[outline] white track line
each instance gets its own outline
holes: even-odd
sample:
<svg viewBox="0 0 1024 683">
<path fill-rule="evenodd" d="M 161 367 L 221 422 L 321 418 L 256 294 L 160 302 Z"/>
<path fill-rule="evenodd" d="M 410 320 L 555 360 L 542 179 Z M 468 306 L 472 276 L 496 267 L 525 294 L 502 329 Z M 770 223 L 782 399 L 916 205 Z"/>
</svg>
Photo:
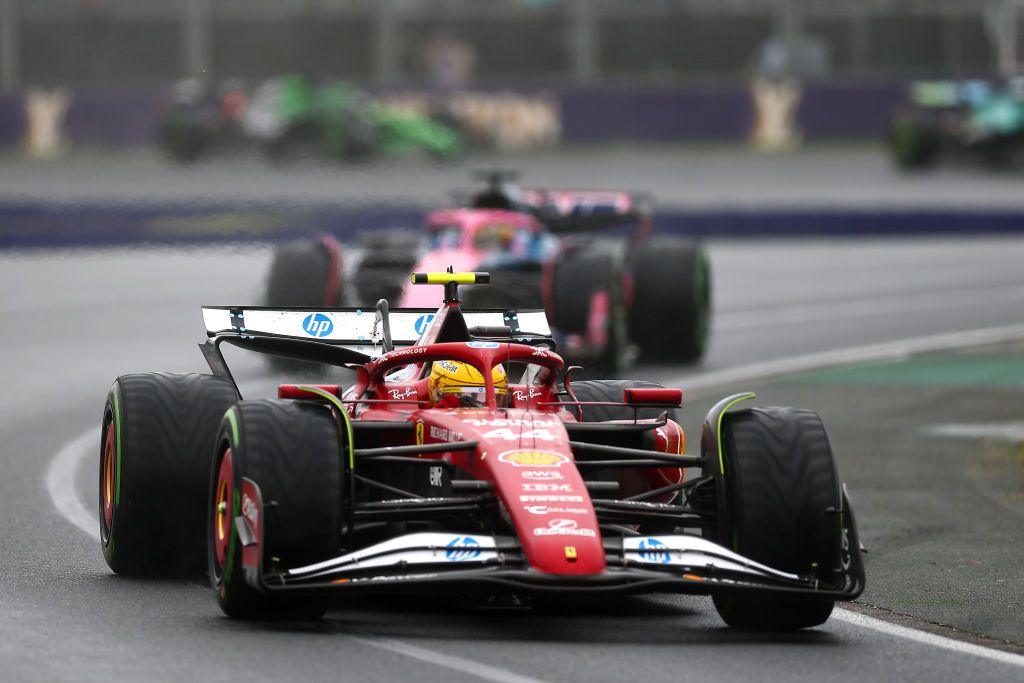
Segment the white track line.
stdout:
<svg viewBox="0 0 1024 683">
<path fill-rule="evenodd" d="M 455 657 L 409 644 L 393 639 L 366 635 L 368 636 L 351 636 L 355 641 L 414 659 L 497 683 L 544 683 L 541 679 L 521 675 L 502 669 L 460 657 Z"/>
<path fill-rule="evenodd" d="M 90 513 L 78 494 L 75 484 L 77 472 L 90 454 L 99 452 L 99 428 L 91 428 L 67 443 L 61 448 L 48 467 L 45 480 L 47 490 L 58 512 L 73 525 L 94 539 L 99 541 L 99 523 L 96 515 Z M 352 639 L 369 646 L 496 683 L 545 683 L 540 679 L 526 676 L 461 657 L 455 657 L 387 638 L 368 635 L 349 635 Z"/>
<path fill-rule="evenodd" d="M 667 386 L 682 386 L 684 393 L 747 382 L 775 376 L 817 369 L 830 366 L 903 358 L 912 354 L 1009 341 L 1024 337 L 1024 324 L 925 336 L 889 342 L 878 343 L 767 361 L 691 375 L 682 375 L 664 381 Z"/>
<path fill-rule="evenodd" d="M 958 653 L 984 658 L 1013 666 L 1024 667 L 1024 656 L 979 645 L 896 624 L 851 611 L 842 609 L 833 611 L 832 618 L 849 624 L 870 629 L 881 633 L 898 637 Z"/>
<path fill-rule="evenodd" d="M 912 294 L 840 300 L 775 307 L 762 307 L 756 310 L 717 313 L 713 318 L 716 331 L 734 331 L 783 325 L 904 314 L 908 311 L 941 310 L 948 311 L 954 308 L 967 308 L 982 304 L 1008 304 L 1024 302 L 1024 286 L 1001 286 L 1003 287 L 916 293 Z"/>
<path fill-rule="evenodd" d="M 952 438 L 979 439 L 989 439 L 1017 443 L 1024 442 L 1024 421 L 1002 423 L 979 423 L 971 424 L 949 423 L 930 425 L 922 431 L 926 434 L 936 436 L 944 436 Z"/>
<path fill-rule="evenodd" d="M 679 377 L 666 382 L 691 392 L 824 367 L 905 357 L 915 353 L 1009 341 L 1024 337 L 1024 324 L 913 338 L 750 364 L 730 369 Z M 62 447 L 46 471 L 46 487 L 57 511 L 73 525 L 94 538 L 98 538 L 98 521 L 81 501 L 74 486 L 75 474 L 80 464 L 90 452 L 99 451 L 97 428 L 91 428 Z M 840 621 L 959 653 L 977 656 L 1017 666 L 1024 666 L 1024 657 L 898 625 L 844 610 L 836 610 L 832 616 Z M 538 680 L 479 663 L 453 657 L 389 639 L 352 636 L 368 645 L 499 683 L 534 683 Z"/>
</svg>

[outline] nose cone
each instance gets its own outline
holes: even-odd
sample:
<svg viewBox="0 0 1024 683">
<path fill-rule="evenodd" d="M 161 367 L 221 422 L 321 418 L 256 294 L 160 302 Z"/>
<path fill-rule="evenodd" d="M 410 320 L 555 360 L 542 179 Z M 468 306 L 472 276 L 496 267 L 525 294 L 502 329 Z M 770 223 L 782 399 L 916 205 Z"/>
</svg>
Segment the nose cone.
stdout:
<svg viewBox="0 0 1024 683">
<path fill-rule="evenodd" d="M 522 410 L 509 410 L 500 412 L 482 411 L 481 416 L 463 419 L 463 430 L 472 432 L 481 443 L 482 458 L 481 463 L 511 519 L 527 560 L 534 570 L 551 574 L 581 575 L 602 573 L 606 567 L 603 542 L 593 505 L 584 481 L 574 462 L 564 423 L 555 415 Z"/>
</svg>

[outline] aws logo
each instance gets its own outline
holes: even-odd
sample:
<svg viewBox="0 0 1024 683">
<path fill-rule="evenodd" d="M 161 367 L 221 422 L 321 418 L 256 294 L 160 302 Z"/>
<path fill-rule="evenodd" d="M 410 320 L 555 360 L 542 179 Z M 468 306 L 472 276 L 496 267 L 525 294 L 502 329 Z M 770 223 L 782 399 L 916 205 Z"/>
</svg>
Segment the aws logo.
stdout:
<svg viewBox="0 0 1024 683">
<path fill-rule="evenodd" d="M 421 335 L 426 331 L 433 320 L 434 320 L 435 314 L 425 314 L 416 319 L 414 326 L 414 330 L 417 335 Z"/>
<path fill-rule="evenodd" d="M 324 337 L 330 334 L 333 330 L 334 325 L 330 318 L 326 315 L 322 313 L 314 313 L 304 318 L 302 325 L 305 332 L 311 336 L 318 337 Z"/>
</svg>

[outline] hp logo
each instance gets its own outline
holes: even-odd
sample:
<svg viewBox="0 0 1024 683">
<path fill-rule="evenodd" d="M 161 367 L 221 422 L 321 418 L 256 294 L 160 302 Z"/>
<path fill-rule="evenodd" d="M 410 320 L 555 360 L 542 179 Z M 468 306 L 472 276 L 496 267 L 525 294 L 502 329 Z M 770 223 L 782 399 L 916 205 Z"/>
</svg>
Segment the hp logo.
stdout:
<svg viewBox="0 0 1024 683">
<path fill-rule="evenodd" d="M 664 564 L 670 563 L 670 555 L 668 547 L 662 542 L 653 538 L 649 538 L 640 541 L 639 546 L 640 553 L 639 554 L 642 560 Z"/>
<path fill-rule="evenodd" d="M 417 335 L 422 335 L 425 330 L 429 327 L 435 316 L 434 314 L 426 314 L 419 317 L 414 324 L 414 330 Z"/>
<path fill-rule="evenodd" d="M 453 539 L 449 543 L 446 550 L 446 559 L 450 561 L 463 561 L 475 559 L 480 556 L 481 552 L 479 548 L 479 544 L 473 537 L 467 536 L 460 536 Z"/>
<path fill-rule="evenodd" d="M 303 321 L 303 330 L 311 336 L 318 337 L 324 337 L 330 334 L 333 330 L 334 325 L 330 318 L 324 314 L 320 313 L 317 313 L 308 315 Z"/>
</svg>

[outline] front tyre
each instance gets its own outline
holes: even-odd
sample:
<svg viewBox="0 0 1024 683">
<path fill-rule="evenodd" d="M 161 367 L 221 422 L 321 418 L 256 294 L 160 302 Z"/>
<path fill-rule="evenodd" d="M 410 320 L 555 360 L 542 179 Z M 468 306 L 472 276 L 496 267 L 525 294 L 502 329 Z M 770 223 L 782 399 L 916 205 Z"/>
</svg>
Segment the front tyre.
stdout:
<svg viewBox="0 0 1024 683">
<path fill-rule="evenodd" d="M 326 598 L 286 598 L 262 594 L 245 580 L 242 565 L 242 549 L 233 520 L 241 513 L 241 490 L 243 477 L 253 480 L 260 489 L 264 503 L 263 564 L 266 571 L 272 567 L 293 568 L 335 556 L 341 548 L 340 514 L 343 491 L 341 456 L 342 446 L 334 417 L 324 405 L 296 401 L 256 400 L 240 402 L 225 415 L 221 425 L 208 488 L 208 561 L 210 580 L 221 608 L 229 617 L 250 619 L 287 617 L 320 618 L 329 606 Z"/>
<path fill-rule="evenodd" d="M 841 489 L 827 433 L 818 415 L 810 410 L 770 407 L 733 412 L 722 417 L 721 463 L 717 463 L 724 493 L 715 541 L 749 558 L 782 571 L 805 575 L 813 573 L 823 584 L 834 585 L 841 573 L 842 531 L 842 500 Z M 761 630 L 791 630 L 817 626 L 827 621 L 835 601 L 794 596 L 768 596 L 745 593 L 714 596 L 714 605 L 725 622 L 734 628 Z"/>
<path fill-rule="evenodd" d="M 223 414 L 239 397 L 232 382 L 213 375 L 149 373 L 122 376 L 116 379 L 107 396 L 102 423 L 99 476 L 99 512 L 101 547 L 107 564 L 116 574 L 166 576 L 201 572 L 205 566 L 205 498 L 210 455 Z"/>
</svg>

